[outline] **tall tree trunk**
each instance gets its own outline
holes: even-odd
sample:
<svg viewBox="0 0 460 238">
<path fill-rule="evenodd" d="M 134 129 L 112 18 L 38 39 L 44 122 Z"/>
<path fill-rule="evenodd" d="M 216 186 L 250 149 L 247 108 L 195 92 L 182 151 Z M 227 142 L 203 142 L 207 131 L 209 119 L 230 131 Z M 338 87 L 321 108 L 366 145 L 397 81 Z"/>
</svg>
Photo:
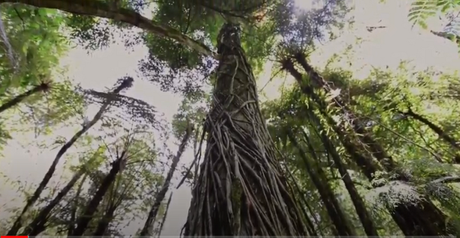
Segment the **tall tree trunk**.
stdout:
<svg viewBox="0 0 460 238">
<path fill-rule="evenodd" d="M 83 212 L 77 220 L 76 228 L 70 236 L 82 236 L 97 210 L 98 207 L 104 196 L 108 190 L 115 180 L 117 175 L 122 171 L 126 163 L 127 157 L 127 148 L 126 148 L 117 159 L 113 162 L 111 170 L 109 172 L 102 181 L 96 192 L 93 197 L 88 203 L 84 209 Z"/>
<path fill-rule="evenodd" d="M 89 123 L 83 125 L 82 129 L 81 129 L 69 140 L 61 147 L 51 165 L 39 185 L 36 189 L 31 197 L 27 200 L 26 204 L 20 214 L 15 221 L 13 225 L 7 233 L 8 236 L 16 235 L 18 231 L 22 225 L 22 218 L 31 206 L 32 207 L 39 198 L 41 194 L 44 190 L 51 179 L 61 158 L 62 158 L 69 148 L 72 147 L 75 142 L 93 126 L 99 121 L 110 106 L 111 100 L 109 97 Z M 118 94 L 123 90 L 132 86 L 133 78 L 127 77 L 120 85 L 111 92 L 111 94 Z"/>
<path fill-rule="evenodd" d="M 325 133 L 325 129 L 322 125 L 318 117 L 310 109 L 306 109 L 308 110 L 309 117 L 312 121 L 314 126 L 318 127 L 317 133 L 319 137 L 320 137 L 325 149 L 327 150 L 330 156 L 333 160 L 339 172 L 347 190 L 348 191 L 355 209 L 367 235 L 377 237 L 379 236 L 376 226 L 373 221 L 365 205 L 364 201 L 358 192 L 340 156 L 335 148 L 334 144 Z M 308 135 L 304 135 L 305 137 Z"/>
<path fill-rule="evenodd" d="M 151 208 L 143 228 L 139 235 L 142 236 L 153 236 L 153 226 L 162 202 L 163 201 L 168 190 L 174 173 L 181 157 L 186 147 L 188 141 L 191 135 L 193 129 L 191 125 L 188 125 L 185 134 L 182 139 L 181 143 L 178 149 L 177 153 L 172 160 L 171 166 L 167 174 L 166 178 L 162 187 L 155 197 L 154 203 Z"/>
<path fill-rule="evenodd" d="M 208 134 L 206 151 L 200 170 L 196 186 L 193 188 L 191 205 L 184 229 L 184 236 L 216 236 L 220 235 L 231 236 L 302 236 L 307 235 L 305 220 L 300 211 L 287 185 L 287 181 L 276 157 L 273 143 L 261 114 L 259 106 L 255 79 L 240 42 L 241 28 L 235 24 L 227 23 L 222 27 L 217 40 L 218 44 L 218 52 L 221 57 L 217 72 L 217 80 L 214 90 L 212 107 L 205 124 L 205 129 Z"/>
<path fill-rule="evenodd" d="M 289 130 L 287 131 L 290 142 L 297 148 L 298 152 L 299 151 L 298 155 L 301 157 L 305 164 L 305 167 L 313 183 L 317 189 L 324 204 L 327 212 L 336 229 L 333 229 L 334 235 L 343 236 L 356 236 L 357 234 L 354 228 L 339 205 L 339 202 L 336 197 L 333 191 L 328 182 L 327 177 L 323 170 L 319 167 L 317 163 L 318 159 L 310 143 L 308 142 L 312 155 L 316 157 L 316 161 L 306 155 L 306 152 L 301 148 L 292 132 Z M 310 138 L 305 138 L 308 140 Z"/>
<path fill-rule="evenodd" d="M 393 218 L 405 235 L 417 236 L 444 235 L 449 235 L 445 214 L 440 210 L 427 198 L 420 194 L 420 200 L 417 202 L 396 204 L 393 208 L 388 208 Z M 312 86 L 306 85 L 303 81 L 302 74 L 295 69 L 293 62 L 289 59 L 283 62 L 283 66 L 297 81 L 303 92 L 313 99 L 319 106 L 320 111 L 326 118 L 330 125 L 343 140 L 341 142 L 348 146 L 347 152 L 357 155 L 346 140 L 351 141 L 347 138 L 345 129 L 337 127 L 334 121 L 326 111 L 326 103 L 315 94 L 312 85 L 324 90 L 328 93 L 332 92 L 331 86 L 307 63 L 305 58 L 301 53 L 294 57 L 304 69 L 309 76 Z M 393 159 L 389 156 L 381 145 L 373 139 L 367 131 L 361 125 L 359 118 L 355 116 L 353 112 L 345 106 L 338 95 L 333 101 L 333 105 L 341 111 L 352 123 L 351 127 L 357 135 L 359 142 L 366 146 L 371 155 L 379 161 L 385 171 L 397 174 L 401 182 L 406 184 L 410 181 L 405 174 L 399 172 Z M 365 173 L 369 180 L 373 180 L 373 174 L 379 170 L 372 161 L 372 158 L 367 158 L 360 155 L 357 163 Z"/>
<path fill-rule="evenodd" d="M 67 235 L 70 236 L 75 228 L 76 216 L 78 209 L 79 205 L 78 200 L 79 202 L 81 191 L 82 193 L 84 182 L 85 184 L 87 177 L 88 179 L 88 174 L 85 173 L 77 189 L 76 193 L 72 202 L 71 208 L 69 213 L 70 213 L 69 223 L 68 226 Z"/>
</svg>

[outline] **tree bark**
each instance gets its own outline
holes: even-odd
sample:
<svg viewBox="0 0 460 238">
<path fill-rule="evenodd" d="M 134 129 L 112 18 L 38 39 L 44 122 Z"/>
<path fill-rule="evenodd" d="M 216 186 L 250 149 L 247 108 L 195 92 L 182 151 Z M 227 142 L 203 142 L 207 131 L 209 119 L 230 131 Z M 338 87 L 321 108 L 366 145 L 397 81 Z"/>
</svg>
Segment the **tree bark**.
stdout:
<svg viewBox="0 0 460 238">
<path fill-rule="evenodd" d="M 75 142 L 93 126 L 99 121 L 110 106 L 112 100 L 108 98 L 90 122 L 85 125 L 69 140 L 61 147 L 51 165 L 45 175 L 43 179 L 38 186 L 31 197 L 27 200 L 26 204 L 18 217 L 15 221 L 13 225 L 8 232 L 7 235 L 12 236 L 16 234 L 22 225 L 22 218 L 31 206 L 32 207 L 39 198 L 41 194 L 44 190 L 51 179 L 61 158 L 62 158 L 69 148 L 72 147 Z M 119 86 L 112 91 L 111 94 L 118 94 L 123 90 L 132 86 L 133 79 L 130 77 L 126 77 Z"/>
<path fill-rule="evenodd" d="M 221 58 L 217 71 L 217 81 L 214 88 L 212 107 L 205 124 L 205 129 L 208 134 L 206 150 L 196 185 L 193 189 L 193 195 L 187 221 L 184 227 L 184 236 L 216 236 L 220 235 L 231 236 L 302 236 L 307 235 L 305 219 L 302 215 L 288 188 L 286 179 L 275 155 L 274 146 L 260 111 L 255 79 L 240 42 L 241 29 L 235 24 L 225 23 L 218 36 L 218 52 Z"/>
</svg>

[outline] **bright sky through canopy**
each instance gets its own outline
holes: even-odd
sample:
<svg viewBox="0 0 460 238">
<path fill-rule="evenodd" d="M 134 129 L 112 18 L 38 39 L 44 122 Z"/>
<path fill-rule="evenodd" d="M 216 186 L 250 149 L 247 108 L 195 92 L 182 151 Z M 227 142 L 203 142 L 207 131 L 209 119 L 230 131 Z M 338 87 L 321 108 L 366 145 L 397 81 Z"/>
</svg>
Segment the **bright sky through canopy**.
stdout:
<svg viewBox="0 0 460 238">
<path fill-rule="evenodd" d="M 361 38 L 364 42 L 359 46 L 355 47 L 349 59 L 339 65 L 355 71 L 355 76 L 361 78 L 365 77 L 373 67 L 385 67 L 394 68 L 398 66 L 401 60 L 411 60 L 414 65 L 421 69 L 432 66 L 448 70 L 460 69 L 460 61 L 455 44 L 426 32 L 411 28 L 407 18 L 408 1 L 402 0 L 388 0 L 386 4 L 379 4 L 377 0 L 355 0 L 356 8 L 354 12 L 355 23 L 351 30 L 346 31 L 342 37 L 334 41 L 321 46 L 311 57 L 312 66 L 322 67 L 332 54 L 342 52 L 349 44 L 355 44 L 357 37 Z M 112 86 L 119 77 L 129 75 L 135 78 L 134 87 L 128 91 L 128 95 L 145 101 L 156 107 L 158 111 L 164 113 L 165 118 L 170 122 L 181 101 L 179 96 L 169 93 L 161 92 L 158 87 L 144 79 L 138 77 L 136 73 L 137 64 L 147 53 L 147 49 L 142 46 L 138 46 L 132 50 L 127 51 L 122 45 L 114 45 L 105 50 L 94 52 L 88 56 L 85 50 L 78 48 L 71 51 L 62 63 L 70 68 L 67 75 L 85 88 L 99 90 Z M 5 149 L 0 164 L 5 175 L 31 185 L 36 184 L 41 180 L 55 155 L 56 151 L 47 151 L 37 148 L 31 148 L 27 151 L 16 142 L 11 142 Z M 183 186 L 177 191 L 173 190 L 174 194 L 167 220 L 164 228 L 163 235 L 178 235 L 185 221 L 190 201 L 190 188 Z M 8 209 L 13 205 L 19 205 L 23 202 L 17 198 L 17 192 L 7 187 L 0 187 L 0 204 L 8 204 Z M 270 100 L 279 96 L 279 88 L 285 78 L 277 78 L 265 88 L 265 93 Z M 265 85 L 271 74 L 270 67 L 267 67 L 258 80 L 259 87 Z M 73 133 L 75 128 L 71 127 L 57 131 L 53 136 L 59 135 L 69 138 Z M 134 233 L 145 221 L 140 221 L 131 225 L 125 230 L 126 234 Z M 299 8 L 308 9 L 312 7 L 311 1 L 305 0 L 296 0 Z M 187 151 L 182 158 L 181 164 L 187 164 L 192 160 L 193 156 L 191 152 Z M 366 26 L 383 25 L 387 28 L 368 32 Z M 24 143 L 34 141 L 33 135 L 21 139 Z M 58 181 L 63 168 L 61 163 L 61 170 L 55 177 L 54 182 Z M 175 151 L 178 147 L 170 142 L 170 151 Z M 5 218 L 10 215 L 3 211 L 0 218 Z M 16 202 L 11 202 L 12 198 L 16 198 Z M 351 66 L 348 61 L 352 62 Z"/>
</svg>

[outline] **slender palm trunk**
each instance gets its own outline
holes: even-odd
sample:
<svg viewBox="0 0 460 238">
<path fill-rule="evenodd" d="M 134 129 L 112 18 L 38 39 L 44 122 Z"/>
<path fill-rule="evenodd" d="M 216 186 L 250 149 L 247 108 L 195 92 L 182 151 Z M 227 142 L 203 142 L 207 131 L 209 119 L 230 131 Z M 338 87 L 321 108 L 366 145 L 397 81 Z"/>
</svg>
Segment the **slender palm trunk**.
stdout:
<svg viewBox="0 0 460 238">
<path fill-rule="evenodd" d="M 274 151 L 274 144 L 269 134 L 259 108 L 256 84 L 251 68 L 246 59 L 245 54 L 241 47 L 239 26 L 227 22 L 222 28 L 218 38 L 218 52 L 220 56 L 220 62 L 217 72 L 217 81 L 214 89 L 213 102 L 211 110 L 206 121 L 205 129 L 208 133 L 207 146 L 204 159 L 200 169 L 196 185 L 193 189 L 193 196 L 187 220 L 184 229 L 184 236 L 213 236 L 222 235 L 231 236 L 235 235 L 246 236 L 303 236 L 309 234 L 306 230 L 307 225 L 290 191 Z"/>
<path fill-rule="evenodd" d="M 106 233 L 109 227 L 110 222 L 113 220 L 115 212 L 118 207 L 117 205 L 113 204 L 111 204 L 108 208 L 104 214 L 104 215 L 98 222 L 98 224 L 94 233 L 93 232 L 93 237 L 97 237 L 104 236 Z"/>
<path fill-rule="evenodd" d="M 77 215 L 80 196 L 82 192 L 83 188 L 84 183 L 85 184 L 87 177 L 88 179 L 88 174 L 85 174 L 82 179 L 76 191 L 76 193 L 73 199 L 70 212 L 70 217 L 68 223 L 67 235 L 70 236 L 75 228 L 76 218 Z"/>
<path fill-rule="evenodd" d="M 426 125 L 427 126 L 438 135 L 441 139 L 452 147 L 454 151 L 455 155 L 452 162 L 456 163 L 460 163 L 460 141 L 458 141 L 453 137 L 446 132 L 439 126 L 432 122 L 428 119 L 419 114 L 414 112 L 411 108 L 408 108 L 407 112 L 399 112 L 405 115 L 411 117 L 416 120 Z"/>
<path fill-rule="evenodd" d="M 161 234 L 166 220 L 169 209 L 170 203 L 171 205 L 172 197 L 173 193 L 171 192 L 168 200 L 166 204 L 165 212 L 164 213 L 162 220 L 160 224 L 160 228 L 159 226 L 157 237 L 161 237 Z"/>
</svg>

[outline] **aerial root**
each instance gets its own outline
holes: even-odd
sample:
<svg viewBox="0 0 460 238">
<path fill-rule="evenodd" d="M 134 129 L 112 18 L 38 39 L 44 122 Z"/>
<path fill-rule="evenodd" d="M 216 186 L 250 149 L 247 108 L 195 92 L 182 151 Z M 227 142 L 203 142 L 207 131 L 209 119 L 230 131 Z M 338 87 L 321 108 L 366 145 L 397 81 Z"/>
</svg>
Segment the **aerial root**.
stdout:
<svg viewBox="0 0 460 238">
<path fill-rule="evenodd" d="M 296 225 L 290 222 L 297 219 L 295 213 L 284 204 L 291 204 L 293 201 L 285 202 L 285 200 L 290 198 L 289 190 L 279 177 L 279 166 L 276 161 L 271 145 L 263 144 L 268 136 L 261 133 L 261 126 L 246 107 L 242 106 L 240 110 L 253 119 L 253 130 L 249 131 L 233 120 L 227 112 L 220 113 L 219 117 L 208 120 L 208 144 L 204 157 L 196 187 L 193 191 L 194 201 L 199 203 L 191 206 L 188 220 L 186 225 L 188 230 L 185 234 L 202 235 L 292 235 L 296 234 L 294 230 Z M 239 230 L 239 234 L 234 233 Z"/>
</svg>

